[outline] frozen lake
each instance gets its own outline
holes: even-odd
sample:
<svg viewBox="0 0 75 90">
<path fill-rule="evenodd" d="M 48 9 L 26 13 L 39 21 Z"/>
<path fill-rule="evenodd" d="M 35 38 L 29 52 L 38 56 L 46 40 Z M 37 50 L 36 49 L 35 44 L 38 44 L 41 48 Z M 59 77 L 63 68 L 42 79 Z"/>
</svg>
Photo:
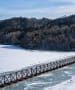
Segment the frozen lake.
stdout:
<svg viewBox="0 0 75 90">
<path fill-rule="evenodd" d="M 26 50 L 21 48 L 17 46 L 7 45 L 0 45 L 0 73 L 6 72 L 9 71 L 13 71 L 18 70 L 24 68 L 28 66 L 30 66 L 41 63 L 49 62 L 65 58 L 75 56 L 75 52 L 58 52 L 46 51 L 30 50 Z M 70 65 L 60 69 L 46 73 L 47 74 L 40 75 L 36 77 L 28 79 L 28 80 L 23 81 L 16 84 L 14 84 L 10 86 L 6 87 L 2 89 L 0 89 L 1 90 L 75 90 L 75 64 L 71 65 Z"/>
<path fill-rule="evenodd" d="M 24 68 L 28 66 L 30 66 L 41 63 L 49 62 L 65 58 L 73 56 L 75 56 L 75 52 L 56 52 L 52 51 L 54 52 L 50 51 L 45 51 L 31 50 L 26 50 L 21 48 L 17 46 L 7 45 L 0 45 L 0 73 L 10 71 L 18 70 Z"/>
</svg>

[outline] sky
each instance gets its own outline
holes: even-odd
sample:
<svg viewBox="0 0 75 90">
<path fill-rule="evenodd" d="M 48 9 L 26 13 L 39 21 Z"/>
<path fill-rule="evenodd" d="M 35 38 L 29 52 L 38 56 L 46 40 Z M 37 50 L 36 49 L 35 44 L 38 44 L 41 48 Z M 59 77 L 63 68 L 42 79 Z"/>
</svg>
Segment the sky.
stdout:
<svg viewBox="0 0 75 90">
<path fill-rule="evenodd" d="M 67 16 L 74 14 L 75 14 L 75 0 L 0 0 L 0 19 L 5 19 L 13 17 L 23 17 L 34 18 L 34 17 L 38 18 L 42 18 L 44 17 L 52 19 L 60 17 Z"/>
</svg>

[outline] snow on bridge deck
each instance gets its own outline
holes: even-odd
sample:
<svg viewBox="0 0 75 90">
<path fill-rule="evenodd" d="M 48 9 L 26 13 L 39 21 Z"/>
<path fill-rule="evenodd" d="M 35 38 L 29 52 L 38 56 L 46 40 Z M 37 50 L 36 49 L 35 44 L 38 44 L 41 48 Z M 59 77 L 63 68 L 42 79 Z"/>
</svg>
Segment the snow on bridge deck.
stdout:
<svg viewBox="0 0 75 90">
<path fill-rule="evenodd" d="M 16 46 L 10 45 L 0 45 L 0 73 L 11 71 L 15 71 L 26 67 L 42 63 L 54 61 L 62 59 L 69 57 L 75 56 L 75 52 L 61 52 L 49 51 L 45 51 L 31 50 L 26 50 Z"/>
</svg>

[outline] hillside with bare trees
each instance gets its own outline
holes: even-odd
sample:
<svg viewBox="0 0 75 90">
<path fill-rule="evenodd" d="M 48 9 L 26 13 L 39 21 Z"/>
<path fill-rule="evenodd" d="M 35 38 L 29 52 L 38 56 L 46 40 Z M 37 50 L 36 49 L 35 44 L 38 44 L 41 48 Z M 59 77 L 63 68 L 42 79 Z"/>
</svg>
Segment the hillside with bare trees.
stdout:
<svg viewBox="0 0 75 90">
<path fill-rule="evenodd" d="M 44 18 L 40 19 L 32 18 L 31 19 L 19 17 L 20 18 L 13 18 L 5 20 L 1 20 L 0 23 L 0 42 L 1 44 L 5 44 L 18 45 L 27 49 L 31 49 L 48 50 L 53 50 L 66 51 L 75 50 L 75 15 L 71 15 L 73 16 L 64 17 L 52 20 L 50 19 Z"/>
</svg>

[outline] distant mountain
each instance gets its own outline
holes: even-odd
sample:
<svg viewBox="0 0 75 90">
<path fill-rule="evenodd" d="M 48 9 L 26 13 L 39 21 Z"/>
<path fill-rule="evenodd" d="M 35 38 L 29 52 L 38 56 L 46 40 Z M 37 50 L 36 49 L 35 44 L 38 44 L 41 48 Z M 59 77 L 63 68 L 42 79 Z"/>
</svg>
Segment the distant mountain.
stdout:
<svg viewBox="0 0 75 90">
<path fill-rule="evenodd" d="M 11 44 L 20 45 L 20 46 L 25 48 L 28 49 L 33 49 L 50 50 L 60 50 L 64 51 L 75 50 L 75 15 L 70 15 L 72 16 L 64 17 L 60 18 L 52 20 L 52 19 L 43 18 L 41 19 L 31 18 L 31 19 L 19 17 L 20 18 L 13 18 L 5 20 L 1 20 L 0 23 L 0 43 L 3 44 Z"/>
</svg>

